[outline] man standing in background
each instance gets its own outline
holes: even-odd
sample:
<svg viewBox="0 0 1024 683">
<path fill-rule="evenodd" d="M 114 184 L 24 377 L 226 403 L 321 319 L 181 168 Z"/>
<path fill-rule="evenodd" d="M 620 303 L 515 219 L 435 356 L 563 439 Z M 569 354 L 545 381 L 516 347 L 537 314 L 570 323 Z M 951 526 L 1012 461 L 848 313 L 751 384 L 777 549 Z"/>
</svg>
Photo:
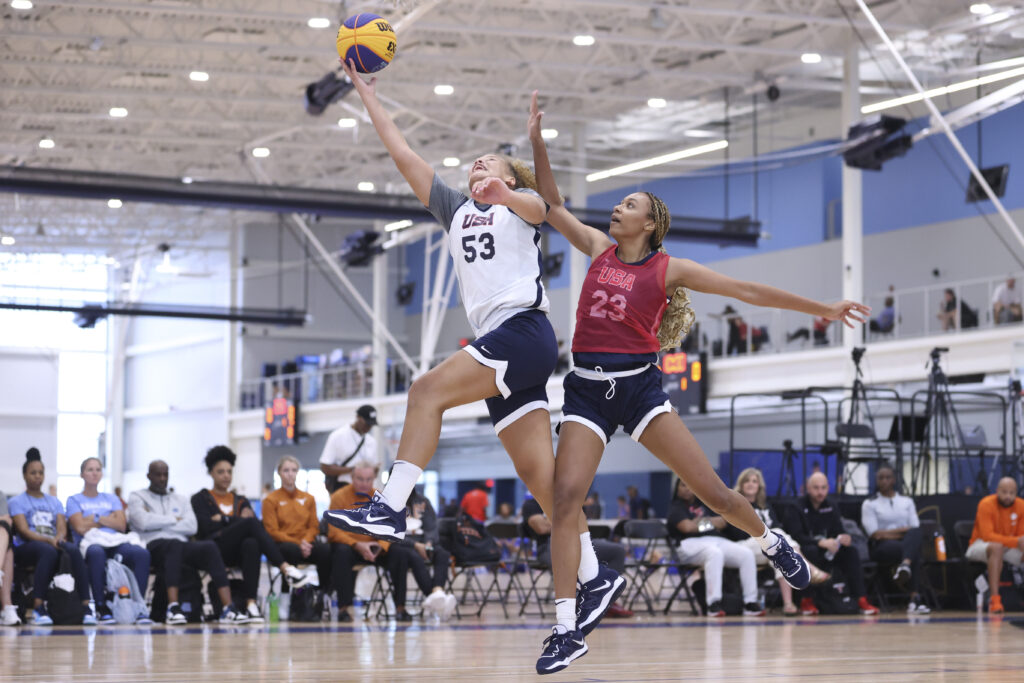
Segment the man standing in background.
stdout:
<svg viewBox="0 0 1024 683">
<path fill-rule="evenodd" d="M 325 485 L 328 491 L 333 492 L 352 481 L 351 474 L 356 467 L 372 467 L 375 471 L 375 477 L 379 476 L 381 464 L 378 454 L 377 443 L 370 431 L 377 423 L 377 411 L 372 405 L 362 405 L 357 409 L 355 421 L 330 433 L 325 444 L 320 460 L 320 468 L 325 476 Z"/>
</svg>

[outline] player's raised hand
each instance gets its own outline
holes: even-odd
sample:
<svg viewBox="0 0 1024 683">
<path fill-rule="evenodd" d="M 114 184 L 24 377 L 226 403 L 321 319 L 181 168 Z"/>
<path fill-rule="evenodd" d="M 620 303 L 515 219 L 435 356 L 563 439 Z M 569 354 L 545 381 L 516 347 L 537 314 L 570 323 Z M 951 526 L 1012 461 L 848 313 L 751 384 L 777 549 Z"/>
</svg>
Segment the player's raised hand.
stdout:
<svg viewBox="0 0 1024 683">
<path fill-rule="evenodd" d="M 506 205 L 512 196 L 512 191 L 505 182 L 498 178 L 494 177 L 488 177 L 477 183 L 473 188 L 471 194 L 473 199 L 485 204 L 498 205 Z"/>
<path fill-rule="evenodd" d="M 348 62 L 339 58 L 343 71 L 350 79 L 361 98 L 364 99 L 368 96 L 376 96 L 375 89 L 376 77 L 372 77 L 368 82 L 364 80 L 355 69 L 355 61 L 350 59 Z"/>
<path fill-rule="evenodd" d="M 847 300 L 828 304 L 829 310 L 823 317 L 829 320 L 840 320 L 846 325 L 851 328 L 855 327 L 855 323 L 864 323 L 867 318 L 867 314 L 871 311 L 870 307 L 860 303 Z"/>
<path fill-rule="evenodd" d="M 530 115 L 528 122 L 528 136 L 531 141 L 538 141 L 542 140 L 541 129 L 542 118 L 544 113 L 538 110 L 538 91 L 534 90 L 531 97 Z"/>
</svg>

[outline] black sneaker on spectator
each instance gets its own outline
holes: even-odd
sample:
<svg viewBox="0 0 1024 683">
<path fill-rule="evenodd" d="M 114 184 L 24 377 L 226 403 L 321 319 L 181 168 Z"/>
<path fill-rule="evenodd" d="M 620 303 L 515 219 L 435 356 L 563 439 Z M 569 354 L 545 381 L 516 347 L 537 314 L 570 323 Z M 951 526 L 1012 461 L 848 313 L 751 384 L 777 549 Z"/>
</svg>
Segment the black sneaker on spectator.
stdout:
<svg viewBox="0 0 1024 683">
<path fill-rule="evenodd" d="M 247 605 L 246 615 L 250 621 L 247 623 L 255 623 L 260 624 L 264 623 L 264 618 L 261 613 L 257 604 L 254 602 Z"/>
<path fill-rule="evenodd" d="M 168 607 L 165 620 L 165 625 L 182 625 L 187 624 L 187 618 L 178 603 L 173 603 Z"/>
<path fill-rule="evenodd" d="M 338 611 L 337 618 L 338 623 L 349 623 L 353 622 L 353 618 L 351 614 L 348 610 Z"/>
<path fill-rule="evenodd" d="M 410 622 L 413 620 L 412 616 L 408 611 L 403 608 L 398 608 L 395 618 L 397 622 Z"/>
<path fill-rule="evenodd" d="M 707 616 L 712 618 L 717 617 L 722 617 L 727 616 L 721 601 L 716 601 L 708 605 L 707 612 Z"/>
<path fill-rule="evenodd" d="M 246 614 L 237 611 L 234 607 L 229 605 L 223 609 L 218 620 L 219 624 L 227 624 L 238 625 L 250 623 L 250 617 Z"/>
<path fill-rule="evenodd" d="M 742 611 L 743 616 L 758 616 L 756 617 L 764 616 L 766 612 L 759 603 L 752 603 L 745 603 Z"/>
<path fill-rule="evenodd" d="M 105 603 L 96 609 L 97 618 L 99 623 L 104 624 L 109 624 L 115 621 L 114 617 L 109 607 Z"/>
</svg>

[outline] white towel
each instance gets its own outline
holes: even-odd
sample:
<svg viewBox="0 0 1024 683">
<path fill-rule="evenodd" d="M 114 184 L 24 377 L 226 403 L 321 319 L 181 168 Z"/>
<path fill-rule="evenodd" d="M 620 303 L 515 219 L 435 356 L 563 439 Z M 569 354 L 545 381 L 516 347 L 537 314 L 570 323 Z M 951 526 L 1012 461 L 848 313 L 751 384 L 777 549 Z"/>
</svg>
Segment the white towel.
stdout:
<svg viewBox="0 0 1024 683">
<path fill-rule="evenodd" d="M 122 544 L 126 543 L 142 547 L 146 547 L 139 535 L 133 531 L 126 533 L 104 531 L 94 527 L 85 533 L 79 546 L 80 552 L 84 555 L 89 546 L 94 545 L 98 545 L 105 548 L 116 547 Z"/>
</svg>

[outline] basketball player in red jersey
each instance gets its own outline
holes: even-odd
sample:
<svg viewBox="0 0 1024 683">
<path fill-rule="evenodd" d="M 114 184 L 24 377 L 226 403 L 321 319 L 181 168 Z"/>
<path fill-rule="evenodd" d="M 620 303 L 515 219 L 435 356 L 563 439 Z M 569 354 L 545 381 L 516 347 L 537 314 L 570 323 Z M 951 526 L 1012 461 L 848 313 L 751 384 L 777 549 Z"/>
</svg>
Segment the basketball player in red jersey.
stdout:
<svg viewBox="0 0 1024 683">
<path fill-rule="evenodd" d="M 690 260 L 671 257 L 661 247 L 671 219 L 665 203 L 646 191 L 629 194 L 612 210 L 609 235 L 581 223 L 564 208 L 547 157 L 534 92 L 529 127 L 539 191 L 551 206 L 546 220 L 592 260 L 577 307 L 577 323 L 572 345 L 575 368 L 564 380 L 565 397 L 556 458 L 552 552 L 557 622 L 536 667 L 539 674 L 558 672 L 587 651 L 584 634 L 572 611 L 576 570 L 579 561 L 576 516 L 595 475 L 606 443 L 619 426 L 671 468 L 708 507 L 758 540 L 766 556 L 794 588 L 804 589 L 811 579 L 808 565 L 783 539 L 767 529 L 744 497 L 723 483 L 663 392 L 657 353 L 662 349 L 675 347 L 694 317 L 683 284 L 695 290 L 732 297 L 756 305 L 794 310 L 852 325 L 863 321 L 870 308 L 855 302 L 820 303 L 767 285 L 737 280 L 717 273 Z M 475 200 L 501 204 L 509 192 L 499 184 L 486 179 L 473 190 Z"/>
</svg>

